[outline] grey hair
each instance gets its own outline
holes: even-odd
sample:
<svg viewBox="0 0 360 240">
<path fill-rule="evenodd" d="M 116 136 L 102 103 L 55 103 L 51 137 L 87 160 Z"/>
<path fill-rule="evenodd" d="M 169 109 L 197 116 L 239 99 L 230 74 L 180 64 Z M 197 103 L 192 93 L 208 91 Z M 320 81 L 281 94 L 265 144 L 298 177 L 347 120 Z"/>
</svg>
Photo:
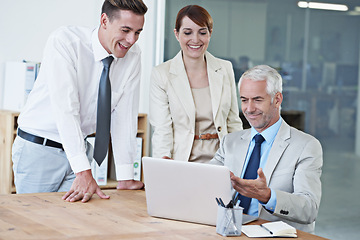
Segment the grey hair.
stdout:
<svg viewBox="0 0 360 240">
<path fill-rule="evenodd" d="M 238 86 L 239 86 L 239 91 L 242 82 L 244 79 L 248 79 L 254 81 L 266 81 L 267 85 L 266 89 L 267 93 L 271 96 L 271 102 L 273 102 L 275 96 L 278 92 L 282 93 L 282 78 L 280 74 L 273 68 L 267 65 L 258 65 L 246 71 L 240 78 Z"/>
</svg>

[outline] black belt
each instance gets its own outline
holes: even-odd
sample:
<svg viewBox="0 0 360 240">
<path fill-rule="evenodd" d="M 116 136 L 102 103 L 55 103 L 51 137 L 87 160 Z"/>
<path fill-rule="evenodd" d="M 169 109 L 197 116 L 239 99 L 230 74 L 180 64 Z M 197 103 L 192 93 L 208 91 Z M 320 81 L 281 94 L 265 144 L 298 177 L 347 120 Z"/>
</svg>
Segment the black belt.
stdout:
<svg viewBox="0 0 360 240">
<path fill-rule="evenodd" d="M 24 131 L 19 128 L 18 129 L 18 136 L 26 140 L 34 143 L 39 144 L 46 146 L 58 148 L 63 149 L 63 148 L 62 144 L 59 143 L 48 139 L 33 135 Z"/>
</svg>

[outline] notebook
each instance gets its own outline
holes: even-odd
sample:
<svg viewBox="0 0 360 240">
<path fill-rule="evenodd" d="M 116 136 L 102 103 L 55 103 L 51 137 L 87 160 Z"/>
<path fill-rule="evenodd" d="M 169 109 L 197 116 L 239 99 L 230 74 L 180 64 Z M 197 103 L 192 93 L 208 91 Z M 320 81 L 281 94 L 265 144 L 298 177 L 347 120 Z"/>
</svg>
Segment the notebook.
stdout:
<svg viewBox="0 0 360 240">
<path fill-rule="evenodd" d="M 282 221 L 277 221 L 273 222 L 270 222 L 259 225 L 251 225 L 243 226 L 241 231 L 249 237 L 253 237 L 257 238 L 264 237 L 292 237 L 296 238 L 297 236 L 297 232 L 295 228 L 286 223 Z"/>
<path fill-rule="evenodd" d="M 142 160 L 148 214 L 151 216 L 203 224 L 212 225 L 216 226 L 217 210 L 218 206 L 216 202 L 215 198 L 221 198 L 226 204 L 231 200 L 231 186 L 229 169 L 224 166 L 220 166 L 202 163 L 196 163 L 145 157 Z"/>
</svg>

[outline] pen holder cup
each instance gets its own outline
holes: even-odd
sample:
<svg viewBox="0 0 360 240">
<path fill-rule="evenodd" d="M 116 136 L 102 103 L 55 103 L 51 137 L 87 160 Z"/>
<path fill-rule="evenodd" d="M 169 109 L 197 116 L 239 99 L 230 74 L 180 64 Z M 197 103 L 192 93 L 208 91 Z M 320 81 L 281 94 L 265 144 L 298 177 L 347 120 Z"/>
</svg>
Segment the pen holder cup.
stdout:
<svg viewBox="0 0 360 240">
<path fill-rule="evenodd" d="M 217 213 L 216 232 L 219 234 L 223 236 L 240 236 L 241 234 L 243 207 L 227 208 L 223 207 L 219 205 Z"/>
</svg>

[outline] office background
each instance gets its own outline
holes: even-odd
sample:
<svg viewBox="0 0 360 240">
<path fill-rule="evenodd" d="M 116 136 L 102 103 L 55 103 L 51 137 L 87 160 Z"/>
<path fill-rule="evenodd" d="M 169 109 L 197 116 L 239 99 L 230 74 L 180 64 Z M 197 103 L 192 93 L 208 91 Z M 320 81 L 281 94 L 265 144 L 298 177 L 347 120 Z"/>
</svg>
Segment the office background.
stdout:
<svg viewBox="0 0 360 240">
<path fill-rule="evenodd" d="M 260 64 L 268 64 L 278 69 L 284 78 L 284 95 L 283 110 L 290 111 L 296 110 L 304 113 L 304 130 L 318 138 L 322 144 L 324 152 L 323 185 L 323 195 L 316 227 L 316 234 L 333 239 L 355 239 L 359 236 L 360 213 L 359 194 L 360 176 L 360 116 L 359 105 L 360 25 L 360 0 L 316 0 L 321 2 L 345 4 L 350 8 L 346 12 L 298 8 L 297 0 L 144 0 L 149 8 L 146 18 L 144 30 L 140 37 L 139 43 L 143 52 L 140 112 L 148 113 L 149 79 L 152 67 L 174 56 L 180 49 L 173 33 L 175 18 L 179 8 L 189 4 L 198 4 L 206 8 L 214 18 L 214 29 L 209 48 L 213 55 L 232 61 L 237 80 L 245 68 Z M 18 0 L 18 1 L 0 1 L 0 106 L 2 108 L 4 88 L 4 67 L 6 61 L 41 61 L 44 46 L 49 34 L 58 27 L 64 25 L 73 25 L 94 26 L 98 25 L 102 0 Z"/>
</svg>

